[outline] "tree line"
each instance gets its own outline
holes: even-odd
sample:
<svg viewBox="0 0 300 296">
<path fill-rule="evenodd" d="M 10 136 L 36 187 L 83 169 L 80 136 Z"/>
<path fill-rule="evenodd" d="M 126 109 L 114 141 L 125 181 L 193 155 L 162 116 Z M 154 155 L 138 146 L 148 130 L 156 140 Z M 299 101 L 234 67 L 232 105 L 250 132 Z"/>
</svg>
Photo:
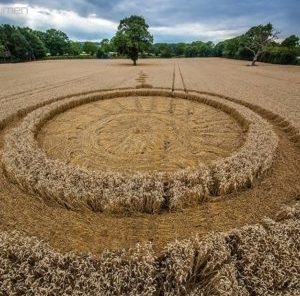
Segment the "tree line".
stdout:
<svg viewBox="0 0 300 296">
<path fill-rule="evenodd" d="M 98 51 L 97 43 L 86 41 L 88 42 L 75 42 L 70 40 L 66 33 L 55 29 L 50 29 L 44 32 L 42 31 L 33 30 L 27 27 L 17 27 L 6 24 L 0 26 L 0 59 L 7 61 L 28 61 L 41 59 L 47 56 L 57 57 L 60 56 L 78 56 L 84 52 L 92 56 Z"/>
<path fill-rule="evenodd" d="M 23 61 L 29 61 L 47 58 L 80 58 L 96 57 L 100 58 L 127 57 L 131 59 L 135 65 L 138 57 L 160 57 L 164 58 L 179 57 L 221 57 L 237 59 L 252 60 L 253 66 L 258 61 L 281 64 L 295 64 L 300 63 L 299 59 L 300 53 L 299 39 L 296 35 L 291 35 L 281 42 L 278 42 L 278 32 L 276 32 L 271 24 L 261 25 L 250 28 L 245 34 L 229 39 L 220 42 L 216 44 L 210 41 L 207 42 L 199 41 L 188 43 L 181 42 L 177 43 L 157 43 L 153 44 L 153 38 L 148 30 L 148 26 L 143 17 L 137 16 L 132 16 L 122 19 L 115 36 L 110 39 L 104 39 L 100 42 L 77 42 L 70 40 L 66 33 L 55 29 L 51 29 L 44 31 L 33 30 L 27 27 L 17 27 L 5 24 L 0 26 L 0 61 L 12 62 Z"/>
<path fill-rule="evenodd" d="M 250 28 L 245 34 L 217 43 L 214 48 L 215 56 L 235 59 L 252 60 L 252 65 L 254 65 L 256 61 L 278 64 L 300 64 L 300 59 L 299 61 L 300 54 L 299 37 L 292 35 L 288 37 L 281 42 L 278 42 L 278 33 L 274 29 L 271 23 Z"/>
</svg>

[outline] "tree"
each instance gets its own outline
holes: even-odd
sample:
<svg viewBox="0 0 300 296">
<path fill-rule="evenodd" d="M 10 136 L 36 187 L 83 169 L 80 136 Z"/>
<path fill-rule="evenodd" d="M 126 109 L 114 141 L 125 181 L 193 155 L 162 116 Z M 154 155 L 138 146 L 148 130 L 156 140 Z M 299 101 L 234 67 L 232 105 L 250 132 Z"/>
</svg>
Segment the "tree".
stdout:
<svg viewBox="0 0 300 296">
<path fill-rule="evenodd" d="M 214 48 L 214 55 L 218 57 L 222 57 L 223 55 L 224 48 L 225 44 L 225 41 L 220 41 L 222 42 L 217 43 Z"/>
<path fill-rule="evenodd" d="M 106 39 L 102 39 L 100 43 L 100 48 L 102 49 L 104 53 L 108 55 L 110 52 L 114 51 L 113 45 L 112 43 L 109 39 L 105 38 Z"/>
<path fill-rule="evenodd" d="M 4 45 L 0 43 L 0 58 L 4 58 L 5 54 L 5 50 L 6 52 Z"/>
<path fill-rule="evenodd" d="M 11 60 L 19 61 L 28 60 L 33 60 L 38 59 L 44 57 L 46 53 L 46 49 L 44 44 L 38 36 L 37 32 L 27 27 L 22 28 L 8 25 L 2 25 L 0 28 L 0 42 L 4 47 L 4 58 L 11 58 Z"/>
<path fill-rule="evenodd" d="M 183 56 L 185 52 L 186 46 L 186 44 L 182 42 L 178 43 L 175 46 L 174 51 L 176 56 Z"/>
<path fill-rule="evenodd" d="M 159 53 L 160 56 L 164 58 L 171 58 L 173 54 L 172 47 L 172 45 L 167 43 L 160 43 L 158 47 Z"/>
<path fill-rule="evenodd" d="M 105 59 L 108 58 L 108 54 L 100 47 L 99 47 L 96 54 L 97 58 L 101 59 Z"/>
<path fill-rule="evenodd" d="M 268 47 L 266 50 L 262 55 L 260 59 L 261 61 L 270 63 L 281 64 L 296 64 L 297 62 L 297 52 L 296 48 L 294 48 L 284 47 L 278 44 Z"/>
<path fill-rule="evenodd" d="M 258 58 L 272 42 L 278 38 L 279 33 L 274 31 L 273 25 L 270 23 L 266 24 L 268 25 L 259 25 L 251 28 L 246 32 L 242 38 L 242 44 L 243 42 L 245 48 L 249 50 L 253 55 L 253 59 L 251 65 L 254 66 Z"/>
<path fill-rule="evenodd" d="M 213 56 L 214 54 L 214 50 L 215 44 L 211 41 L 207 41 L 209 42 L 204 43 L 205 52 L 206 56 Z"/>
<path fill-rule="evenodd" d="M 83 51 L 93 56 L 97 51 L 97 45 L 96 47 L 95 43 L 88 41 L 84 43 L 83 47 Z"/>
<path fill-rule="evenodd" d="M 185 57 L 196 57 L 198 53 L 197 46 L 194 44 L 189 44 L 186 46 L 185 53 Z"/>
<path fill-rule="evenodd" d="M 7 24 L 3 24 L 5 25 L 0 25 L 0 42 L 4 47 L 5 48 L 4 57 L 8 57 L 13 58 L 12 51 L 14 49 L 14 45 L 11 38 L 13 33 L 16 31 L 16 28 Z"/>
<path fill-rule="evenodd" d="M 296 35 L 292 35 L 288 37 L 281 43 L 282 48 L 283 47 L 292 48 L 295 48 L 299 46 L 299 37 L 296 36 Z"/>
<path fill-rule="evenodd" d="M 150 50 L 149 50 L 151 54 L 155 54 L 153 55 L 158 56 L 160 55 L 160 51 L 159 49 L 160 43 L 156 43 L 152 45 Z"/>
<path fill-rule="evenodd" d="M 12 34 L 10 37 L 12 48 L 11 52 L 13 56 L 14 56 L 18 59 L 22 60 L 26 60 L 31 59 L 31 48 L 29 43 L 23 35 L 20 30 L 16 29 Z"/>
<path fill-rule="evenodd" d="M 61 55 L 68 52 L 69 46 L 69 39 L 67 35 L 63 32 L 55 29 L 51 29 L 47 30 L 44 36 L 44 41 L 47 48 L 51 54 L 52 55 Z"/>
<path fill-rule="evenodd" d="M 239 37 L 236 37 L 231 39 L 225 40 L 224 45 L 224 49 L 223 53 L 225 57 L 236 58 L 237 58 L 237 52 L 238 52 L 240 47 L 240 43 L 241 41 Z"/>
<path fill-rule="evenodd" d="M 199 57 L 204 57 L 211 56 L 211 55 L 213 51 L 214 44 L 210 41 L 206 43 L 205 43 L 201 41 L 195 41 L 197 42 L 192 42 L 191 46 L 195 46 L 197 54 L 195 55 Z"/>
<path fill-rule="evenodd" d="M 75 55 L 73 56 L 81 55 L 79 54 L 83 51 L 82 50 L 80 42 L 76 42 L 72 41 L 69 44 L 69 52 L 67 52 L 71 55 Z"/>
<path fill-rule="evenodd" d="M 109 39 L 105 38 L 106 39 L 101 40 L 100 45 L 97 51 L 97 57 L 101 59 L 104 59 L 109 57 L 112 51 L 113 52 L 114 50 L 113 45 L 111 41 Z"/>
<path fill-rule="evenodd" d="M 35 30 L 33 30 L 34 34 L 39 37 L 39 38 L 45 45 L 46 41 L 46 36 L 47 36 L 46 32 Z"/>
<path fill-rule="evenodd" d="M 29 44 L 30 48 L 30 56 L 29 58 L 34 60 L 37 59 L 44 57 L 46 54 L 46 48 L 44 44 L 40 39 L 35 33 L 34 31 L 29 28 L 25 27 L 27 28 L 20 28 L 20 30 L 23 35 L 26 39 Z"/>
<path fill-rule="evenodd" d="M 6 51 L 5 42 L 6 37 L 4 33 L 4 30 L 2 26 L 0 26 L 0 59 L 5 59 L 5 55 Z"/>
<path fill-rule="evenodd" d="M 122 19 L 119 24 L 117 33 L 113 39 L 113 42 L 118 53 L 127 55 L 133 62 L 135 66 L 138 59 L 138 54 L 150 49 L 151 45 L 153 41 L 153 36 L 149 33 L 148 28 L 150 27 L 146 24 L 145 19 L 141 16 L 132 15 L 132 16 Z"/>
</svg>

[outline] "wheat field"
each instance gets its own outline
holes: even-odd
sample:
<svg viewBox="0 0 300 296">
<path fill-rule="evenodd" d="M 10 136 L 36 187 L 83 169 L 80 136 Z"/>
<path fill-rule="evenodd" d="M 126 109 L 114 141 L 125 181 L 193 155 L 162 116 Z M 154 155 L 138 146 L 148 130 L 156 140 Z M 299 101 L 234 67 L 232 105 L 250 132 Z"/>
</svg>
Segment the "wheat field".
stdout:
<svg viewBox="0 0 300 296">
<path fill-rule="evenodd" d="M 257 67 L 246 67 L 246 62 L 212 58 L 195 59 L 142 59 L 139 66 L 133 67 L 124 60 L 97 60 L 47 61 L 31 63 L 0 65 L 0 152 L 2 169 L 0 175 L 0 295 L 52 295 L 74 293 L 71 295 L 298 295 L 300 270 L 299 246 L 300 236 L 299 207 L 300 185 L 300 68 L 295 66 L 278 66 L 262 64 Z"/>
</svg>

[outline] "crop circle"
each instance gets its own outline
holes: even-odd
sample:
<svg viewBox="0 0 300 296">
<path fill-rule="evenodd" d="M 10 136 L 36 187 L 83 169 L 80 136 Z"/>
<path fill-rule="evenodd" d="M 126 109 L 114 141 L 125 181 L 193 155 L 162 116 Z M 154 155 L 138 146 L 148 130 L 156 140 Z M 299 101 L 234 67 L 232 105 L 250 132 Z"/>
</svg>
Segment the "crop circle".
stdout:
<svg viewBox="0 0 300 296">
<path fill-rule="evenodd" d="M 247 108 L 233 102 L 223 100 L 219 97 L 211 98 L 195 94 L 188 94 L 184 92 L 174 92 L 170 90 L 152 89 L 138 89 L 100 92 L 92 95 L 76 96 L 59 101 L 33 111 L 23 120 L 22 124 L 11 132 L 6 139 L 3 157 L 4 168 L 8 177 L 19 184 L 24 190 L 36 193 L 45 198 L 50 198 L 65 206 L 72 208 L 86 206 L 96 211 L 126 211 L 155 212 L 165 209 L 176 209 L 194 203 L 200 202 L 208 196 L 224 194 L 252 185 L 255 179 L 263 175 L 270 167 L 274 158 L 278 140 L 270 125 L 258 115 Z M 167 97 L 170 101 L 174 98 L 203 104 L 226 113 L 237 121 L 246 134 L 245 141 L 237 150 L 226 156 L 215 159 L 208 163 L 203 162 L 180 169 L 168 171 L 151 171 L 131 173 L 102 169 L 95 170 L 66 163 L 64 160 L 53 159 L 40 147 L 37 139 L 40 131 L 48 121 L 57 115 L 75 107 L 89 103 L 133 97 Z M 143 119 L 143 125 L 132 128 L 131 132 L 138 135 L 140 130 L 149 127 L 149 120 Z M 165 119 L 165 124 L 170 121 Z"/>
<path fill-rule="evenodd" d="M 202 103 L 178 98 L 153 96 L 139 96 L 133 97 L 115 98 L 94 102 L 76 107 L 59 114 L 45 124 L 38 134 L 39 143 L 51 158 L 57 158 L 72 164 L 94 170 L 107 170 L 135 172 L 160 171 L 173 171 L 190 167 L 197 167 L 202 164 L 208 164 L 214 160 L 223 158 L 228 156 L 242 145 L 244 136 L 243 129 L 236 120 L 226 113 L 220 110 Z"/>
</svg>

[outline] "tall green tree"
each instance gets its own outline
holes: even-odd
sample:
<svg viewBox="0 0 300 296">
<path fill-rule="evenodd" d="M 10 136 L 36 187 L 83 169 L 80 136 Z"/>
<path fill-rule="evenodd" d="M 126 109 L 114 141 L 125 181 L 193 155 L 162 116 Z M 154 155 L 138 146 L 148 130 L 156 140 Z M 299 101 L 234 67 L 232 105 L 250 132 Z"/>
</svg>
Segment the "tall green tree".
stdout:
<svg viewBox="0 0 300 296">
<path fill-rule="evenodd" d="M 173 49 L 171 44 L 165 43 L 160 43 L 158 47 L 160 56 L 164 58 L 171 58 L 173 55 Z"/>
<path fill-rule="evenodd" d="M 176 44 L 174 50 L 175 55 L 178 56 L 183 56 L 185 52 L 186 46 L 186 44 L 182 42 L 180 42 Z"/>
<path fill-rule="evenodd" d="M 4 45 L 0 43 L 0 58 L 4 58 L 5 56 L 5 46 Z"/>
<path fill-rule="evenodd" d="M 160 44 L 158 43 L 156 43 L 152 45 L 150 51 L 150 52 L 156 56 L 159 56 L 160 54 L 159 46 Z"/>
<path fill-rule="evenodd" d="M 86 41 L 83 46 L 83 51 L 93 56 L 97 51 L 97 45 L 96 47 L 95 43 L 88 41 Z"/>
<path fill-rule="evenodd" d="M 138 59 L 138 55 L 143 52 L 149 50 L 153 41 L 153 36 L 149 33 L 148 29 L 149 27 L 144 18 L 141 16 L 132 15 L 132 16 L 122 19 L 119 24 L 117 32 L 113 39 L 113 42 L 118 53 L 123 55 L 127 55 L 133 62 L 135 66 Z"/>
<path fill-rule="evenodd" d="M 197 57 L 198 53 L 198 49 L 196 45 L 192 43 L 193 44 L 188 44 L 185 49 L 185 57 Z"/>
<path fill-rule="evenodd" d="M 225 40 L 223 43 L 223 49 L 222 53 L 224 57 L 231 58 L 239 58 L 238 53 L 241 47 L 242 47 L 241 42 L 241 37 L 239 36 L 237 37 Z"/>
<path fill-rule="evenodd" d="M 37 30 L 34 30 L 35 35 L 38 36 L 41 41 L 45 44 L 46 42 L 46 36 L 47 36 L 46 32 L 41 31 Z"/>
<path fill-rule="evenodd" d="M 12 34 L 10 37 L 11 44 L 12 48 L 11 52 L 13 56 L 14 56 L 18 59 L 23 60 L 27 60 L 31 59 L 31 48 L 29 43 L 21 32 L 20 30 L 16 29 Z"/>
<path fill-rule="evenodd" d="M 0 58 L 1 60 L 5 59 L 6 48 L 4 44 L 4 39 L 2 35 L 3 34 L 2 30 L 2 26 L 0 26 Z"/>
<path fill-rule="evenodd" d="M 9 52 L 10 57 L 12 57 L 12 53 L 10 52 L 14 49 L 14 45 L 12 42 L 12 38 L 11 40 L 12 35 L 16 30 L 16 28 L 7 24 L 3 24 L 5 25 L 0 25 L 0 42 L 4 47 L 7 52 Z"/>
<path fill-rule="evenodd" d="M 220 41 L 222 42 L 217 43 L 214 48 L 214 55 L 218 57 L 222 57 L 223 55 L 224 48 L 225 44 L 225 41 Z"/>
<path fill-rule="evenodd" d="M 62 55 L 68 52 L 69 46 L 70 45 L 68 36 L 63 32 L 59 30 L 54 29 L 50 29 L 48 30 L 47 30 L 43 38 L 46 46 L 51 55 Z"/>
<path fill-rule="evenodd" d="M 214 50 L 214 46 L 213 42 L 209 41 L 209 42 L 196 41 L 189 44 L 186 44 L 185 48 L 185 52 L 184 52 L 186 57 L 206 57 L 213 56 L 215 51 Z"/>
<path fill-rule="evenodd" d="M 69 44 L 69 48 L 68 52 L 70 55 L 74 55 L 75 56 L 80 55 L 80 54 L 82 51 L 82 47 L 80 43 L 81 42 L 77 42 L 71 41 Z"/>
<path fill-rule="evenodd" d="M 275 31 L 272 24 L 268 23 L 269 24 L 255 26 L 251 28 L 245 33 L 243 37 L 242 42 L 244 44 L 245 48 L 252 52 L 253 56 L 253 59 L 251 65 L 254 66 L 256 62 L 259 57 L 273 41 L 277 39 L 279 33 Z"/>
<path fill-rule="evenodd" d="M 97 51 L 97 57 L 102 59 L 107 58 L 111 55 L 109 54 L 114 51 L 114 47 L 112 43 L 109 39 L 105 38 L 106 39 L 101 40 L 99 47 Z"/>
<path fill-rule="evenodd" d="M 27 27 L 25 28 L 20 28 L 20 30 L 23 35 L 26 39 L 29 44 L 30 50 L 30 55 L 29 59 L 33 59 L 33 60 L 42 58 L 43 57 L 46 55 L 46 48 L 44 44 L 40 39 L 36 33 L 31 29 Z"/>
<path fill-rule="evenodd" d="M 102 39 L 100 43 L 100 47 L 103 51 L 104 53 L 109 54 L 109 52 L 115 51 L 114 50 L 113 45 L 111 41 L 109 39 L 105 38 L 103 39 Z"/>
<path fill-rule="evenodd" d="M 295 48 L 299 46 L 299 37 L 296 36 L 296 35 L 292 35 L 288 37 L 281 43 L 281 46 L 289 48 Z"/>
</svg>

